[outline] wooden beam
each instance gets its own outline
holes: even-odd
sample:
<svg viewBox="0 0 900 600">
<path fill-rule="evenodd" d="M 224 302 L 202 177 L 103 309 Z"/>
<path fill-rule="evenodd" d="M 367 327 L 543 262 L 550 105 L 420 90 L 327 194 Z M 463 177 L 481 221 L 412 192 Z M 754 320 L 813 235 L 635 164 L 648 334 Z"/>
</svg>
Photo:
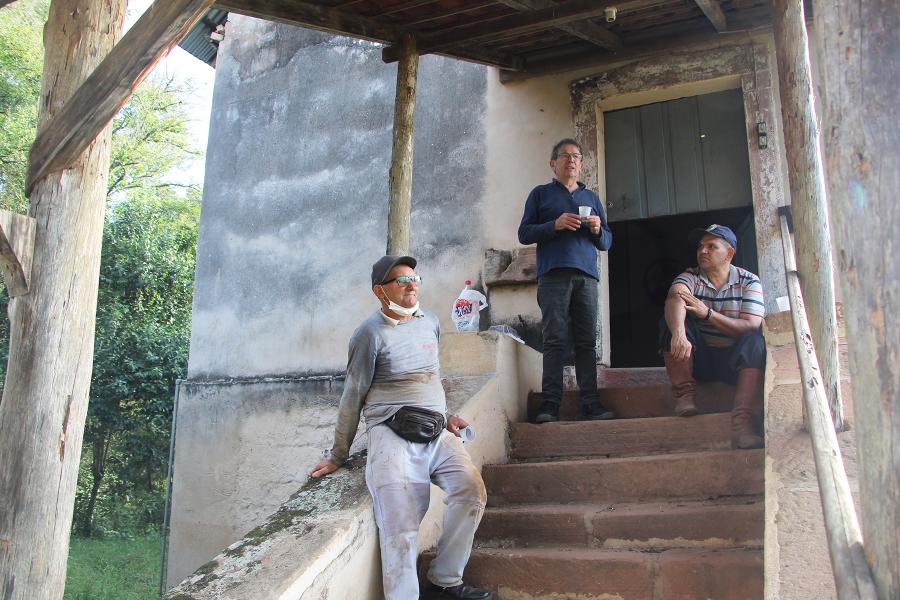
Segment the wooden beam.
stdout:
<svg viewBox="0 0 900 600">
<path fill-rule="evenodd" d="M 490 39 L 496 36 L 537 31 L 603 14 L 605 6 L 598 4 L 596 0 L 571 0 L 563 4 L 553 5 L 544 9 L 507 16 L 490 22 L 460 28 L 448 34 L 436 34 L 422 37 L 419 44 L 419 55 L 448 49 L 463 44 L 467 45 Z M 394 62 L 399 58 L 399 49 L 395 46 L 389 46 L 383 50 L 383 61 Z"/>
<path fill-rule="evenodd" d="M 28 293 L 30 285 L 36 226 L 35 218 L 0 209 L 0 266 L 10 299 Z"/>
<path fill-rule="evenodd" d="M 373 15 L 369 15 L 372 17 L 381 17 L 390 15 L 428 5 L 439 2 L 441 0 L 411 0 L 404 3 L 391 6 Z"/>
<path fill-rule="evenodd" d="M 821 145 L 814 101 L 803 0 L 772 0 L 774 37 L 782 111 L 783 131 L 795 228 L 798 264 L 805 297 L 809 299 L 808 312 L 816 352 L 835 428 L 839 432 L 845 429 L 840 383 L 840 371 L 832 248 L 824 172 L 820 154 Z"/>
<path fill-rule="evenodd" d="M 622 41 L 618 35 L 599 25 L 587 21 L 557 25 L 556 28 L 600 47 L 614 50 L 622 47 Z M 544 9 L 554 4 L 549 0 L 498 0 L 503 4 L 519 10 L 535 10 Z"/>
<path fill-rule="evenodd" d="M 596 51 L 588 53 L 584 52 L 538 60 L 526 59 L 523 67 L 518 71 L 500 71 L 500 83 L 507 83 L 550 74 L 566 72 L 588 67 L 599 68 L 629 60 L 636 60 L 664 53 L 680 50 L 694 46 L 701 46 L 718 42 L 726 42 L 734 32 L 729 32 L 725 35 L 705 33 L 670 37 L 642 46 L 629 46 L 617 53 Z"/>
<path fill-rule="evenodd" d="M 412 179 L 413 167 L 413 147 L 414 119 L 419 55 L 417 51 L 415 38 L 409 34 L 405 34 L 401 42 L 402 54 L 398 65 L 393 130 L 392 160 L 389 175 L 389 186 L 390 200 L 388 222 L 388 233 L 386 255 L 404 255 L 409 253 Z"/>
<path fill-rule="evenodd" d="M 471 2 L 443 12 L 421 17 L 421 18 L 411 21 L 405 23 L 406 26 L 411 27 L 426 23 L 443 19 L 453 16 L 482 9 L 483 8 L 495 4 L 492 0 L 487 2 L 479 2 L 473 5 Z M 493 20 L 493 17 L 488 17 L 483 21 Z"/>
<path fill-rule="evenodd" d="M 814 35 L 821 89 L 823 147 L 837 272 L 846 323 L 853 400 L 855 437 L 859 459 L 859 508 L 866 556 L 874 576 L 878 597 L 883 600 L 900 598 L 900 512 L 897 501 L 900 494 L 900 328 L 892 313 L 900 294 L 900 262 L 893 251 L 900 236 L 897 195 L 900 184 L 900 118 L 900 95 L 896 92 L 900 73 L 900 13 L 894 0 L 813 0 Z"/>
<path fill-rule="evenodd" d="M 9 355 L 0 411 L 0 598 L 11 600 L 57 600 L 63 597 L 75 494 L 92 371 L 97 296 L 109 163 L 111 134 L 108 126 L 86 150 L 76 156 L 69 169 L 50 173 L 38 181 L 30 196 L 29 214 L 37 223 L 29 293 L 13 298 L 9 305 Z M 44 58 L 38 120 L 40 130 L 54 122 L 53 116 L 71 105 L 70 99 L 111 51 L 123 28 L 126 0 L 53 0 L 43 32 Z"/>
<path fill-rule="evenodd" d="M 330 33 L 354 37 L 382 43 L 398 43 L 405 30 L 392 24 L 358 14 L 300 0 L 218 0 L 215 4 L 215 8 L 261 19 L 306 27 Z"/>
<path fill-rule="evenodd" d="M 727 30 L 726 18 L 717 0 L 694 0 L 694 1 L 714 27 L 717 32 L 721 33 Z"/>
<path fill-rule="evenodd" d="M 36 182 L 49 173 L 65 169 L 90 145 L 156 64 L 191 28 L 212 4 L 214 0 L 157 0 L 146 11 L 49 123 L 42 127 L 30 151 L 26 190 L 30 194 Z"/>
</svg>

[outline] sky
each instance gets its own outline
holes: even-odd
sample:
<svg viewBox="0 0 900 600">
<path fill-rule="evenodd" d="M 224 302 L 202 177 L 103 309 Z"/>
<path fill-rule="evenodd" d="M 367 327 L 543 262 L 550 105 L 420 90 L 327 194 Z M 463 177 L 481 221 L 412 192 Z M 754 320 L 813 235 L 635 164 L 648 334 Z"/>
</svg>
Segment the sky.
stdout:
<svg viewBox="0 0 900 600">
<path fill-rule="evenodd" d="M 154 69 L 153 74 L 166 76 L 173 75 L 176 80 L 189 82 L 195 93 L 188 106 L 189 128 L 193 137 L 194 145 L 205 153 L 207 143 L 215 69 L 176 46 Z M 204 172 L 204 160 L 200 159 L 177 173 L 177 183 L 190 184 L 202 184 Z M 128 0 L 126 15 L 126 28 L 130 28 L 151 4 L 153 0 Z"/>
</svg>

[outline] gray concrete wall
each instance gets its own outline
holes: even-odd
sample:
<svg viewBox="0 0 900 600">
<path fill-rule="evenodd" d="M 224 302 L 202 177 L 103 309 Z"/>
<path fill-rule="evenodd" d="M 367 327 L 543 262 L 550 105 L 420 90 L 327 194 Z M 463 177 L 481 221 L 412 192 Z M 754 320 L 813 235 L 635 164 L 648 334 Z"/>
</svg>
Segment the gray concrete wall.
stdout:
<svg viewBox="0 0 900 600">
<path fill-rule="evenodd" d="M 370 288 L 370 265 L 384 253 L 387 233 L 388 189 L 396 66 L 382 63 L 379 45 L 233 15 L 218 55 L 198 250 L 188 379 L 182 387 L 178 414 L 168 581 L 174 584 L 256 525 L 305 482 L 307 472 L 331 443 L 341 381 L 327 385 L 304 377 L 344 372 L 348 340 L 355 327 L 378 306 Z M 439 314 L 445 331 L 451 330 L 450 309 L 466 278 L 478 279 L 482 261 L 481 201 L 486 161 L 482 120 L 486 105 L 487 68 L 431 56 L 421 58 L 416 119 L 411 253 L 419 258 L 423 278 L 421 304 Z"/>
<path fill-rule="evenodd" d="M 388 186 L 396 66 L 382 63 L 379 45 L 233 15 L 218 57 L 198 251 L 189 375 L 190 379 L 291 375 L 342 371 L 346 358 L 346 341 L 358 323 L 377 306 L 368 282 L 371 264 L 384 253 L 387 232 Z M 486 102 L 487 68 L 428 55 L 421 59 L 416 120 L 411 252 L 421 259 L 422 305 L 434 310 L 449 328 L 450 307 L 466 278 L 477 279 L 481 264 L 481 199 L 487 162 L 482 121 Z"/>
</svg>

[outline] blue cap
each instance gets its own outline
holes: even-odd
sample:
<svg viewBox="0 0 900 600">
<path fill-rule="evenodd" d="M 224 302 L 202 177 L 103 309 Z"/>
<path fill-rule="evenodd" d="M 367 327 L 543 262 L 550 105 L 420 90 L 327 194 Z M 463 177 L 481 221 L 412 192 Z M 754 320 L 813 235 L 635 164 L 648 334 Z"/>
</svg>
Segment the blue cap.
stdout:
<svg viewBox="0 0 900 600">
<path fill-rule="evenodd" d="M 689 235 L 689 241 L 695 245 L 699 244 L 700 240 L 706 235 L 711 235 L 719 237 L 725 240 L 732 248 L 736 249 L 737 244 L 735 235 L 731 229 L 725 226 L 717 224 L 713 224 L 705 228 L 698 228 L 693 230 Z"/>
</svg>

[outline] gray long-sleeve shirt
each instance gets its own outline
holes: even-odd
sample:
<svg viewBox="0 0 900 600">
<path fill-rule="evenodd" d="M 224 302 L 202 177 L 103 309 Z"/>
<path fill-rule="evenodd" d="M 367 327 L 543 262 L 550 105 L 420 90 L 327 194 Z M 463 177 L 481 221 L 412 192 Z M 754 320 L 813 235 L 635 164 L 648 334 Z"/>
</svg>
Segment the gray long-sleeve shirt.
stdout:
<svg viewBox="0 0 900 600">
<path fill-rule="evenodd" d="M 344 388 L 340 403 L 334 442 L 328 459 L 339 466 L 347 460 L 349 449 L 357 431 L 360 415 L 364 416 L 367 428 L 386 421 L 401 407 L 411 405 L 446 414 L 446 401 L 439 373 L 439 321 L 433 314 L 420 311 L 409 321 L 397 322 L 378 310 L 367 318 L 352 335 L 349 343 L 348 362 Z"/>
</svg>

